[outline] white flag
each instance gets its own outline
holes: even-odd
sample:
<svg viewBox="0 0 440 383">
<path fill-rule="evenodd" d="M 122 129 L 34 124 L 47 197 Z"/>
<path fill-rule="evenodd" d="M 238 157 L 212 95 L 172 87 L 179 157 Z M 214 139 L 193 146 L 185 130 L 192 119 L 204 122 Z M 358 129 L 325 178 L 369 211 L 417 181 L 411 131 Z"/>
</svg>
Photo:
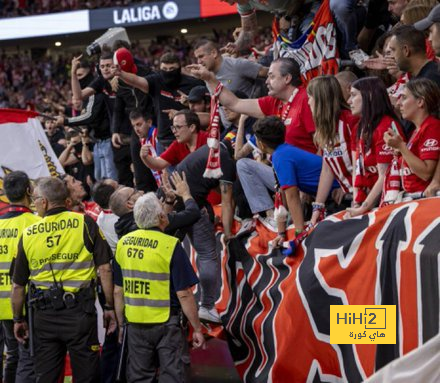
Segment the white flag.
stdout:
<svg viewBox="0 0 440 383">
<path fill-rule="evenodd" d="M 35 117 L 39 115 L 31 111 L 8 109 L 0 109 L 0 189 L 2 189 L 3 179 L 4 175 L 10 172 L 19 170 L 25 172 L 31 180 L 46 176 L 56 177 L 65 173 L 47 138 L 40 121 Z M 0 190 L 0 200 L 7 202 L 4 197 Z"/>
</svg>

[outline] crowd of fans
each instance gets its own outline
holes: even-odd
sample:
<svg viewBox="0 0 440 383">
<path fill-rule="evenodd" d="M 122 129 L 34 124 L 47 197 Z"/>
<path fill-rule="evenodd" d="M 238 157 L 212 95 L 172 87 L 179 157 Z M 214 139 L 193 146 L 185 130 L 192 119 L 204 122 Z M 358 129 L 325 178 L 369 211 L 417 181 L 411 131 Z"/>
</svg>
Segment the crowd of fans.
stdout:
<svg viewBox="0 0 440 383">
<path fill-rule="evenodd" d="M 29 61 L 18 62 L 18 57 L 4 59 L 6 79 L 17 92 L 23 84 L 32 84 L 28 79 L 41 79 L 46 82 L 47 95 L 37 95 L 36 86 L 29 86 L 27 93 L 49 103 L 43 111 L 57 118 L 45 120 L 47 133 L 65 171 L 83 183 L 88 198 L 95 182 L 107 178 L 143 191 L 154 191 L 161 186 L 161 171 L 186 168 L 192 172 L 197 161 L 206 164 L 208 153 L 198 149 L 207 143 L 211 116 L 210 95 L 218 93 L 222 145 L 220 152 L 221 171 L 220 184 L 230 185 L 217 194 L 213 189 L 219 182 L 200 184 L 205 168 L 197 167 L 194 179 L 186 177 L 199 207 L 206 208 L 210 215 L 202 226 L 206 229 L 213 218 L 211 205 L 221 201 L 223 206 L 223 222 L 226 239 L 233 235 L 231 220 L 235 213 L 242 221 L 240 234 L 254 229 L 257 216 L 278 234 L 274 245 L 283 245 L 289 223 L 294 223 L 297 238 L 303 238 L 309 227 L 335 211 L 347 209 L 346 217 L 358 216 L 374 208 L 401 200 L 405 193 L 426 192 L 430 196 L 438 189 L 439 175 L 436 171 L 439 149 L 437 94 L 440 77 L 436 55 L 439 51 L 438 30 L 438 7 L 432 11 L 435 2 L 414 0 L 410 2 L 390 2 L 388 9 L 402 20 L 378 37 L 371 55 L 342 69 L 338 75 L 317 77 L 304 86 L 299 66 L 293 59 L 275 59 L 263 31 L 251 49 L 237 49 L 239 33 L 235 44 L 225 45 L 227 35 L 216 35 L 218 41 L 199 39 L 190 43 L 183 38 L 151 43 L 148 48 L 119 41 L 112 48 L 104 47 L 96 71 L 79 56 L 68 64 L 61 58 L 56 62 L 42 61 L 37 70 Z M 194 242 L 197 252 L 212 254 L 215 250 L 206 245 Z M 20 91 L 14 99 L 20 107 L 26 99 Z M 65 70 L 71 71 L 71 85 L 66 81 Z M 279 28 L 289 34 L 292 27 Z M 212 309 L 212 298 L 206 307 Z"/>
<path fill-rule="evenodd" d="M 45 0 L 41 1 L 27 0 L 2 0 L 0 3 L 0 18 L 13 17 L 27 16 L 70 11 L 86 9 L 96 9 L 106 7 L 126 6 L 133 3 L 141 3 L 149 2 L 149 0 L 138 1 L 126 0 L 111 1 L 109 0 L 65 0 L 61 1 Z"/>
<path fill-rule="evenodd" d="M 339 75 L 315 78 L 305 87 L 298 66 L 292 59 L 275 59 L 269 44 L 271 30 L 267 28 L 254 36 L 251 45 L 239 48 L 241 35 L 248 32 L 245 21 L 238 32 L 216 33 L 214 39 L 189 41 L 184 37 L 153 41 L 147 46 L 119 41 L 112 47 L 103 46 L 98 63 L 91 63 L 80 56 L 70 61 L 67 57 L 49 58 L 33 61 L 26 55 L 8 56 L 3 52 L 0 62 L 0 106 L 35 109 L 45 114 L 44 123 L 48 137 L 66 172 L 82 182 L 89 200 L 94 182 L 108 178 L 143 191 L 155 191 L 161 184 L 161 171 L 174 169 L 207 142 L 210 123 L 210 95 L 219 92 L 221 139 L 238 170 L 222 170 L 233 184 L 235 203 L 230 202 L 232 196 L 200 191 L 199 207 L 209 207 L 224 197 L 242 220 L 242 231 L 253 230 L 257 215 L 280 234 L 276 244 L 283 243 L 288 222 L 293 222 L 298 236 L 306 230 L 308 220 L 314 225 L 327 214 L 347 208 L 347 217 L 362 214 L 376 206 L 392 203 L 402 198 L 402 192 L 436 192 L 440 174 L 435 173 L 438 156 L 438 144 L 423 148 L 424 142 L 437 143 L 438 103 L 434 102 L 440 81 L 437 57 L 440 48 L 436 2 L 431 0 L 395 0 L 387 4 L 391 17 L 400 17 L 400 22 L 389 26 L 390 18 L 379 29 L 389 28 L 369 44 L 373 53 L 361 59 L 357 56 L 349 67 L 342 67 Z M 286 38 L 294 33 L 292 18 L 280 16 L 278 20 L 279 36 Z M 287 145 L 280 156 L 274 142 L 278 133 Z M 380 2 L 371 2 L 362 12 L 373 12 Z M 272 119 L 260 119 L 275 115 L 285 126 L 284 130 Z M 359 47 L 366 28 L 358 25 Z M 226 236 L 230 236 L 230 222 L 224 221 Z M 264 134 L 273 135 L 271 145 L 264 141 Z M 224 207 L 222 212 L 230 218 L 235 214 Z M 342 32 L 339 44 L 348 43 Z M 290 154 L 292 144 L 297 152 Z M 246 6 L 259 6 L 251 1 Z M 235 43 L 228 43 L 234 37 Z"/>
<path fill-rule="evenodd" d="M 71 54 L 64 53 L 55 55 L 49 54 L 37 59 L 33 58 L 28 50 L 14 54 L 8 54 L 3 50 L 0 55 L 0 108 L 7 108 L 31 109 L 46 114 L 56 115 L 61 112 L 69 111 L 72 105 L 72 97 L 69 81 Z M 137 41 L 133 42 L 131 50 L 136 58 L 141 61 L 152 70 L 158 70 L 160 57 L 165 53 L 171 52 L 177 55 L 184 66 L 195 61 L 192 51 L 191 42 L 183 37 L 170 37 L 149 41 L 147 46 Z M 262 50 L 269 45 L 271 38 L 270 28 L 264 28 L 256 44 L 257 49 Z M 215 32 L 216 40 L 222 46 L 232 39 L 233 30 Z M 95 71 L 93 59 L 87 62 Z"/>
<path fill-rule="evenodd" d="M 267 38 L 260 35 L 258 45 L 243 50 L 240 39 L 221 50 L 227 41 L 224 36 L 217 36 L 217 41 L 201 39 L 190 43 L 183 38 L 151 43 L 148 48 L 119 42 L 109 50 L 104 46 L 95 70 L 78 55 L 69 63 L 66 57 L 54 61 L 48 58 L 36 63 L 21 56 L 0 58 L 0 106 L 36 108 L 54 117 L 43 120 L 47 135 L 76 192 L 73 209 L 87 212 L 102 222 L 107 211 L 114 214 L 111 224 L 102 225 L 105 235 L 114 238 L 133 227 L 132 211 L 136 200 L 143 192 L 157 192 L 171 215 L 178 217 L 167 231 L 182 238 L 187 234 L 198 255 L 201 297 L 200 318 L 215 322 L 221 320 L 214 306 L 221 282 L 219 261 L 214 233 L 215 216 L 212 206 L 221 202 L 224 240 L 253 231 L 257 218 L 277 234 L 272 246 L 285 247 L 289 225 L 294 224 L 293 245 L 298 245 L 307 235 L 310 228 L 329 214 L 346 209 L 345 218 L 359 216 L 376 207 L 394 203 L 416 193 L 432 196 L 440 189 L 440 105 L 440 73 L 438 62 L 440 51 L 440 6 L 432 1 L 389 0 L 389 10 L 402 21 L 375 30 L 358 27 L 359 41 L 348 49 L 358 49 L 368 32 L 372 54 L 362 58 L 353 58 L 354 63 L 342 69 L 337 75 L 319 76 L 304 85 L 298 63 L 290 58 L 273 59 L 273 52 L 265 47 Z M 214 156 L 207 143 L 217 138 L 212 128 L 218 117 L 220 143 Z M 234 215 L 242 221 L 238 234 L 231 228 Z M 294 26 L 288 23 L 281 31 L 288 36 Z M 218 177 L 203 177 L 211 171 Z"/>
</svg>

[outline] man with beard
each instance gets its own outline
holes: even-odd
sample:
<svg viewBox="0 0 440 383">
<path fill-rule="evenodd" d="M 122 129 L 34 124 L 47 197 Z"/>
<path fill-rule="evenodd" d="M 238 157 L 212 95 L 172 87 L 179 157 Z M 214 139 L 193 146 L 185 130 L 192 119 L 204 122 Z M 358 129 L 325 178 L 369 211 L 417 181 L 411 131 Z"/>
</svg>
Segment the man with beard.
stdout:
<svg viewBox="0 0 440 383">
<path fill-rule="evenodd" d="M 306 90 L 302 84 L 299 64 L 293 58 L 277 58 L 270 66 L 266 82 L 269 91 L 268 96 L 251 99 L 242 99 L 235 96 L 227 87 L 223 87 L 219 96 L 220 104 L 233 112 L 244 114 L 256 118 L 262 118 L 266 116 L 276 116 L 280 118 L 286 127 L 286 133 L 285 142 L 312 153 L 317 153 L 313 138 L 315 128 L 310 108 L 308 104 L 308 98 Z M 193 75 L 205 81 L 208 87 L 212 92 L 219 84 L 214 72 L 210 72 L 204 65 L 194 64 L 187 67 Z"/>
<path fill-rule="evenodd" d="M 125 83 L 152 95 L 158 130 L 158 154 L 160 154 L 173 142 L 175 138 L 171 129 L 172 122 L 165 110 L 180 110 L 186 108 L 180 101 L 183 94 L 187 95 L 192 88 L 199 85 L 205 85 L 202 81 L 181 73 L 181 64 L 179 58 L 175 55 L 171 53 L 166 53 L 160 57 L 160 72 L 148 75 L 144 78 L 121 70 L 118 66 L 114 68 L 114 74 L 120 77 Z"/>
</svg>

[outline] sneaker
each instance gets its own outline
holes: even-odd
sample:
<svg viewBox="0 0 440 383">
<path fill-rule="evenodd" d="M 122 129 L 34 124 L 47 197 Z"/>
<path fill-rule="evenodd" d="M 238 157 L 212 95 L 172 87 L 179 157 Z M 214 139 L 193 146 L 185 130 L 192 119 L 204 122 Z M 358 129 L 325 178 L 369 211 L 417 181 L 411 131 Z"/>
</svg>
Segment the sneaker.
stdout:
<svg viewBox="0 0 440 383">
<path fill-rule="evenodd" d="M 356 49 L 351 51 L 350 50 L 349 55 L 350 59 L 354 62 L 356 66 L 362 69 L 364 65 L 362 64 L 370 57 L 361 49 Z"/>
<path fill-rule="evenodd" d="M 206 307 L 201 306 L 198 311 L 198 315 L 200 320 L 205 321 L 216 323 L 222 323 L 221 320 L 220 316 L 215 307 L 211 309 L 207 309 Z"/>
<path fill-rule="evenodd" d="M 244 219 L 241 223 L 241 226 L 239 230 L 236 234 L 235 236 L 238 237 L 242 235 L 247 234 L 255 230 L 256 226 L 256 221 L 252 218 L 246 218 L 248 219 Z"/>
<path fill-rule="evenodd" d="M 260 218 L 261 221 L 268 229 L 276 232 L 278 230 L 277 227 L 277 223 L 275 219 L 271 217 L 263 217 L 265 218 Z"/>
</svg>

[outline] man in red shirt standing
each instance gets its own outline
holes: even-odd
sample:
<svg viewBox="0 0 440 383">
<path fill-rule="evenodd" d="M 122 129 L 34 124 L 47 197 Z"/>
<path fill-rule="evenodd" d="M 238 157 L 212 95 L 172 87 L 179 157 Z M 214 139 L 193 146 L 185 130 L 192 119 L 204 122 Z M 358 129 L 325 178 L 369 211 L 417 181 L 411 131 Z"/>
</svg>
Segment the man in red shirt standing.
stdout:
<svg viewBox="0 0 440 383">
<path fill-rule="evenodd" d="M 234 112 L 244 114 L 257 118 L 262 118 L 266 116 L 277 116 L 282 120 L 286 128 L 285 142 L 312 153 L 316 153 L 317 149 L 313 141 L 313 136 L 315 129 L 311 111 L 308 102 L 308 98 L 305 87 L 302 86 L 300 68 L 298 64 L 294 59 L 288 58 L 280 58 L 273 61 L 269 69 L 268 76 L 266 81 L 269 91 L 269 96 L 253 99 L 242 99 L 238 98 L 231 92 L 224 87 L 220 94 L 220 103 L 225 107 Z M 193 75 L 205 81 L 209 88 L 213 92 L 219 83 L 214 74 L 201 65 L 195 64 L 188 67 Z"/>
<path fill-rule="evenodd" d="M 151 157 L 149 145 L 142 145 L 140 155 L 142 160 L 146 166 L 153 170 L 162 170 L 170 166 L 175 166 L 183 160 L 188 155 L 207 143 L 208 133 L 200 130 L 200 120 L 196 113 L 192 112 L 186 109 L 177 112 L 174 117 L 171 129 L 176 139 L 159 157 Z M 132 121 L 133 127 L 134 125 L 134 121 Z"/>
</svg>

